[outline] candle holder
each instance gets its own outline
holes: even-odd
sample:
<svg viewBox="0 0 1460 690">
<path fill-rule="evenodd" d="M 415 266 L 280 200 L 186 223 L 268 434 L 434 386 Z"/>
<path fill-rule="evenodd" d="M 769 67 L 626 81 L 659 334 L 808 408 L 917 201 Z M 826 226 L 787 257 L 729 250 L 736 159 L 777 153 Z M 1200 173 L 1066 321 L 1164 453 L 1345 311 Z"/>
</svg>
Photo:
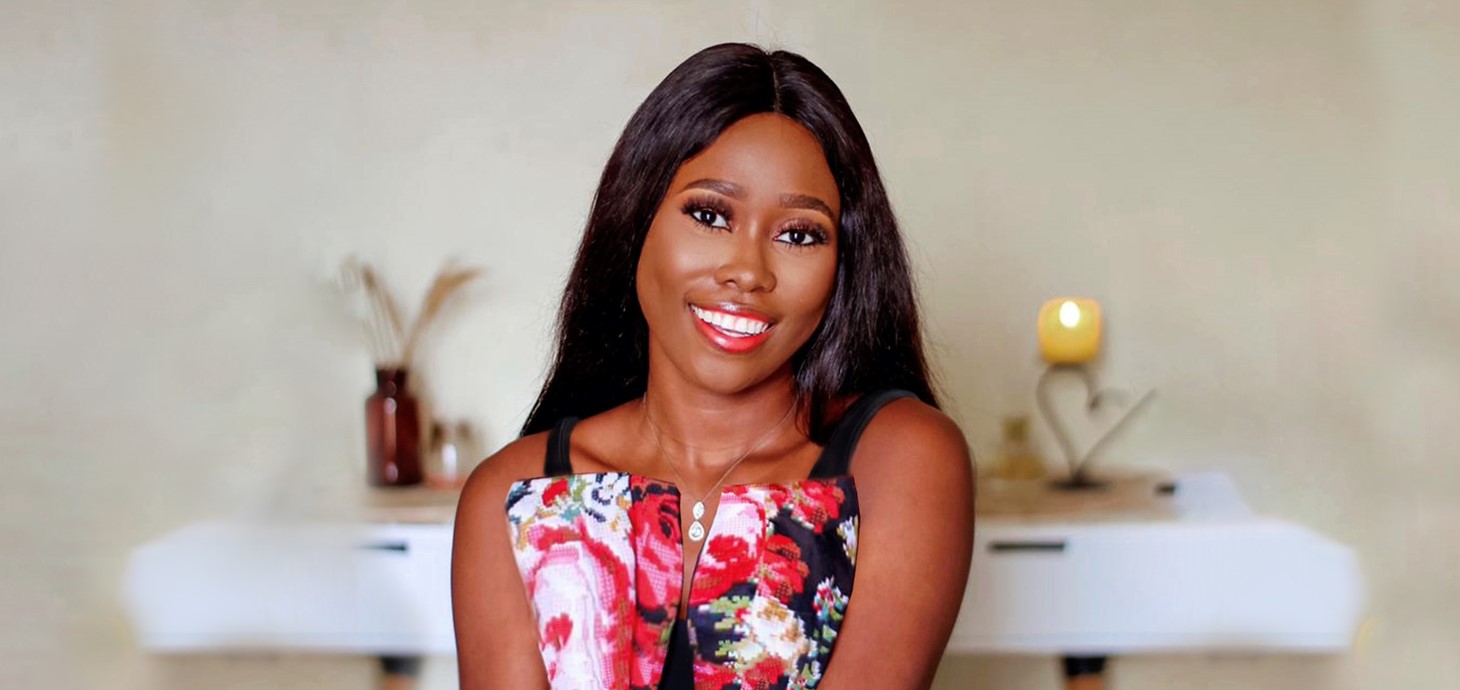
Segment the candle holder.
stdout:
<svg viewBox="0 0 1460 690">
<path fill-rule="evenodd" d="M 1142 410 L 1153 397 L 1154 390 L 1146 392 L 1102 435 L 1082 454 L 1077 451 L 1072 441 L 1068 430 L 1059 418 L 1049 399 L 1049 381 L 1057 374 L 1073 374 L 1081 380 L 1086 390 L 1086 412 L 1092 416 L 1104 405 L 1116 398 L 1125 396 L 1122 391 L 1099 388 L 1091 371 L 1082 364 L 1057 364 L 1047 367 L 1037 383 L 1036 398 L 1040 413 L 1049 425 L 1066 459 L 1070 471 L 1069 478 L 1052 482 L 1053 487 L 1068 490 L 1096 490 L 1106 488 L 1109 483 L 1092 478 L 1088 470 L 1089 461 L 1100 452 L 1110 439 L 1138 413 Z"/>
<path fill-rule="evenodd" d="M 1053 483 L 1058 488 L 1072 490 L 1092 490 L 1104 488 L 1108 483 L 1093 479 L 1086 470 L 1090 459 L 1098 453 L 1112 436 L 1146 405 L 1155 391 L 1148 391 L 1133 405 L 1083 454 L 1077 452 L 1067 428 L 1060 420 L 1049 400 L 1049 382 L 1056 374 L 1071 374 L 1077 376 L 1086 388 L 1086 414 L 1093 414 L 1111 398 L 1122 394 L 1118 391 L 1100 389 L 1087 365 L 1099 354 L 1103 327 L 1102 309 L 1096 300 L 1084 298 L 1060 298 L 1047 301 L 1041 308 L 1038 319 L 1038 334 L 1041 356 L 1050 363 L 1037 382 L 1036 395 L 1039 410 L 1055 436 L 1070 468 L 1070 478 Z"/>
</svg>

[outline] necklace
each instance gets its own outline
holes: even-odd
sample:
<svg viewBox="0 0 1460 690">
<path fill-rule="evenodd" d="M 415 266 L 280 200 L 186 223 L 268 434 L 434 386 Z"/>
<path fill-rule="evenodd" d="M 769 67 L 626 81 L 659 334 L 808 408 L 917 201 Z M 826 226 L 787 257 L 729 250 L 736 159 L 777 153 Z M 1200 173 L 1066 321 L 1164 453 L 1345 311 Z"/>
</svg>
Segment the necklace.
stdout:
<svg viewBox="0 0 1460 690">
<path fill-rule="evenodd" d="M 703 500 L 715 492 L 732 471 L 745 459 L 764 444 L 770 437 L 790 416 L 795 407 L 794 401 L 781 419 L 774 425 L 768 429 L 744 452 L 735 459 L 710 489 L 702 494 L 692 507 L 693 520 L 687 535 L 693 543 L 701 541 L 705 535 L 705 527 L 700 521 L 706 511 Z M 643 407 L 645 420 L 654 431 L 656 446 L 660 456 L 665 458 L 681 487 L 689 490 L 689 486 L 680 473 L 676 465 L 663 450 L 661 438 L 662 433 L 650 414 L 647 405 L 647 397 L 644 398 Z"/>
</svg>

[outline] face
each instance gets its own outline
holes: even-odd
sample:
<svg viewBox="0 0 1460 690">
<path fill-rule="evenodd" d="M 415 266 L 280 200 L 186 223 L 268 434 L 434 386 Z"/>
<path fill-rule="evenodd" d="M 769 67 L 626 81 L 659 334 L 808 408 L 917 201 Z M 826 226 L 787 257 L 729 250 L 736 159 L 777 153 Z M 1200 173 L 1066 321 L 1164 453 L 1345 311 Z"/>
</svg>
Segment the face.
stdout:
<svg viewBox="0 0 1460 690">
<path fill-rule="evenodd" d="M 638 299 L 650 330 L 650 365 L 656 376 L 670 373 L 659 369 L 666 367 L 699 387 L 723 393 L 739 392 L 779 374 L 789 374 L 791 356 L 807 342 L 823 317 L 835 280 L 840 202 L 839 192 L 818 141 L 802 126 L 779 114 L 756 114 L 731 125 L 702 153 L 684 162 L 672 180 L 648 232 L 637 270 Z"/>
</svg>

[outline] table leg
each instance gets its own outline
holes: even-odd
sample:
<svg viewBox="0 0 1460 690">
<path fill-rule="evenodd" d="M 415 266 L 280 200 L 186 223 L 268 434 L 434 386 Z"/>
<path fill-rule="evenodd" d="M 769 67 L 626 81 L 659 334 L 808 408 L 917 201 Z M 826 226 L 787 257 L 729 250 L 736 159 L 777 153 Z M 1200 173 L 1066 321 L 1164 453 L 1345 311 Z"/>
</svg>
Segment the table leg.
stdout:
<svg viewBox="0 0 1460 690">
<path fill-rule="evenodd" d="M 1104 690 L 1104 673 L 1107 657 L 1063 657 L 1063 664 L 1066 690 Z"/>
<path fill-rule="evenodd" d="M 421 663 L 421 657 L 395 657 L 383 656 L 378 658 L 382 669 L 380 690 L 415 690 Z"/>
</svg>

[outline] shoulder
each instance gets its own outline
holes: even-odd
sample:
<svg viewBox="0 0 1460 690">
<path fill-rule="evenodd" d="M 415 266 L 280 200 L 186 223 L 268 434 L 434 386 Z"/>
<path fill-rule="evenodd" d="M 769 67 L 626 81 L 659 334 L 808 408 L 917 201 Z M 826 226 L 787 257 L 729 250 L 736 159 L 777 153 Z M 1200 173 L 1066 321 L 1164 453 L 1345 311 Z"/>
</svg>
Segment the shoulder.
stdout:
<svg viewBox="0 0 1460 690">
<path fill-rule="evenodd" d="M 574 427 L 570 441 L 571 451 L 575 472 L 635 472 L 639 469 L 635 461 L 642 455 L 640 446 L 635 443 L 643 439 L 635 427 L 640 418 L 637 414 L 639 403 L 636 399 L 579 420 Z"/>
<path fill-rule="evenodd" d="M 473 470 L 463 488 L 457 512 L 459 525 L 463 518 L 474 518 L 502 512 L 510 486 L 519 480 L 542 476 L 546 454 L 548 432 L 541 432 L 516 439 L 483 461 Z"/>
<path fill-rule="evenodd" d="M 451 578 L 452 618 L 459 652 L 457 663 L 462 688 L 548 688 L 548 684 L 538 651 L 535 618 L 515 560 L 506 517 L 506 496 L 515 481 L 542 475 L 547 433 L 540 433 L 515 440 L 479 464 L 470 475 L 458 503 L 452 547 Z"/>
<path fill-rule="evenodd" d="M 957 424 L 942 411 L 915 398 L 901 398 L 885 404 L 871 419 L 858 442 L 855 457 L 859 462 L 863 460 L 873 463 L 885 462 L 900 457 L 919 457 L 928 456 L 942 458 L 949 463 L 968 464 L 969 454 L 966 440 Z"/>
<path fill-rule="evenodd" d="M 885 405 L 868 423 L 854 452 L 850 470 L 855 479 L 860 520 L 857 529 L 855 596 L 850 599 L 836 643 L 839 650 L 824 679 L 826 687 L 929 687 L 963 601 L 972 555 L 974 525 L 972 468 L 966 442 L 957 425 L 943 412 L 915 399 L 899 399 Z M 888 656 L 881 651 L 895 646 L 900 654 Z"/>
<path fill-rule="evenodd" d="M 901 398 L 886 404 L 871 419 L 858 442 L 852 458 L 851 469 L 859 484 L 859 493 L 901 492 L 926 490 L 971 493 L 972 479 L 972 461 L 966 439 L 957 424 L 942 411 L 915 398 Z"/>
</svg>

